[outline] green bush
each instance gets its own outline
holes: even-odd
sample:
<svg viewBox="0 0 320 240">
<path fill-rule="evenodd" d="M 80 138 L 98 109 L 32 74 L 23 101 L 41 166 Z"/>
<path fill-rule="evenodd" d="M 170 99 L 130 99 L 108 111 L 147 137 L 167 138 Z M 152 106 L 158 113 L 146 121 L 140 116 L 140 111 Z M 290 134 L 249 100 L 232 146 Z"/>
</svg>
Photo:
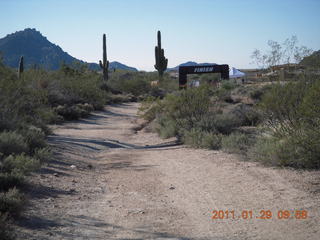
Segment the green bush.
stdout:
<svg viewBox="0 0 320 240">
<path fill-rule="evenodd" d="M 237 121 L 238 126 L 255 126 L 262 121 L 263 117 L 262 113 L 257 109 L 251 106 L 246 104 L 240 103 L 241 104 L 237 104 L 232 110 L 230 114 L 233 115 L 233 118 L 238 120 Z"/>
<path fill-rule="evenodd" d="M 230 134 L 233 130 L 241 125 L 240 119 L 235 116 L 235 115 L 228 113 L 224 113 L 226 114 L 217 114 L 214 118 L 213 123 L 215 127 L 215 128 L 219 133 L 226 134 Z"/>
<path fill-rule="evenodd" d="M 161 112 L 161 103 L 159 99 L 152 96 L 147 96 L 141 103 L 138 111 L 138 115 L 149 122 L 150 122 L 156 118 L 157 114 Z"/>
<path fill-rule="evenodd" d="M 58 124 L 63 122 L 64 118 L 56 113 L 53 108 L 47 107 L 42 107 L 44 108 L 40 108 L 37 110 L 37 114 L 40 118 L 46 124 Z"/>
<path fill-rule="evenodd" d="M 233 132 L 229 135 L 223 136 L 222 141 L 222 147 L 225 151 L 229 153 L 246 154 L 248 149 L 253 143 L 253 139 L 248 134 L 236 132 Z"/>
<path fill-rule="evenodd" d="M 28 145 L 23 137 L 23 136 L 16 132 L 9 132 L 5 131 L 1 133 L 0 134 L 0 152 L 5 156 L 7 156 L 11 154 L 18 154 L 28 152 Z"/>
<path fill-rule="evenodd" d="M 132 72 L 128 72 L 124 71 L 114 74 L 112 74 L 108 84 L 110 88 L 114 90 L 119 92 L 130 93 L 136 96 L 142 95 L 148 93 L 151 89 L 150 81 L 146 73 Z"/>
<path fill-rule="evenodd" d="M 21 132 L 23 135 L 25 140 L 28 145 L 29 152 L 32 154 L 36 149 L 43 148 L 47 146 L 46 140 L 46 136 L 42 129 L 32 126 L 30 126 L 30 127 L 21 131 Z"/>
<path fill-rule="evenodd" d="M 232 82 L 230 81 L 232 80 L 225 80 L 221 82 L 221 88 L 227 90 L 231 90 L 235 88 L 236 88 L 236 84 Z"/>
<path fill-rule="evenodd" d="M 80 108 L 80 107 L 76 105 L 68 106 L 64 105 L 64 106 L 59 105 L 59 106 L 55 108 L 55 111 L 65 119 L 68 120 L 76 120 L 83 116 L 86 116 L 88 113 L 84 110 Z"/>
<path fill-rule="evenodd" d="M 17 172 L 9 173 L 0 172 L 0 192 L 2 191 L 6 191 L 11 188 L 16 187 L 21 187 L 24 183 L 24 177 L 21 173 Z"/>
<path fill-rule="evenodd" d="M 11 155 L 5 158 L 2 163 L 2 168 L 1 170 L 5 172 L 16 172 L 24 174 L 27 174 L 39 168 L 40 164 L 39 160 L 25 155 L 26 154 L 22 154 L 20 155 Z"/>
<path fill-rule="evenodd" d="M 23 208 L 25 201 L 25 200 L 22 194 L 15 188 L 11 189 L 9 191 L 0 193 L 0 213 L 5 214 L 3 213 L 7 213 L 14 217 L 19 216 Z"/>
<path fill-rule="evenodd" d="M 319 104 L 320 78 L 306 78 L 306 80 L 295 82 L 291 82 L 285 85 L 275 85 L 262 99 L 260 107 L 264 111 L 267 125 L 275 138 L 277 149 L 272 151 L 276 156 L 276 163 L 282 165 L 303 168 L 319 168 L 320 166 L 320 117 Z"/>
<path fill-rule="evenodd" d="M 11 240 L 15 239 L 14 235 L 13 234 L 13 229 L 10 224 L 9 221 L 7 214 L 4 214 L 0 213 L 0 240 Z"/>
<path fill-rule="evenodd" d="M 276 138 L 270 137 L 259 137 L 254 145 L 249 148 L 248 153 L 249 158 L 254 161 L 258 161 L 268 165 L 280 165 L 280 163 L 277 153 L 276 155 L 277 148 L 278 150 L 279 143 Z"/>
<path fill-rule="evenodd" d="M 209 132 L 205 132 L 198 129 L 191 129 L 190 131 L 186 131 L 182 139 L 185 144 L 195 147 L 200 148 L 214 149 L 216 150 L 220 148 L 221 146 L 221 135 L 219 135 Z"/>
<path fill-rule="evenodd" d="M 160 136 L 161 137 L 166 139 L 167 138 L 174 137 L 178 135 L 179 127 L 178 129 L 177 122 L 172 119 L 168 118 L 165 116 L 159 116 L 157 120 L 156 130 Z"/>
<path fill-rule="evenodd" d="M 142 116 L 149 121 L 156 119 L 156 129 L 160 136 L 166 138 L 175 136 L 182 140 L 186 144 L 197 147 L 202 147 L 212 149 L 218 149 L 221 145 L 222 134 L 229 134 L 242 125 L 252 125 L 255 120 L 250 118 L 251 108 L 244 111 L 242 107 L 233 112 L 223 113 L 217 105 L 215 98 L 217 91 L 210 89 L 206 84 L 200 87 L 188 89 L 174 94 L 169 94 L 162 100 L 154 98 L 149 98 L 144 101 L 140 110 Z"/>
<path fill-rule="evenodd" d="M 53 157 L 52 151 L 51 151 L 49 147 L 45 147 L 45 148 L 36 149 L 36 150 L 33 157 L 39 160 L 40 163 L 49 162 L 50 162 L 50 161 Z"/>
</svg>

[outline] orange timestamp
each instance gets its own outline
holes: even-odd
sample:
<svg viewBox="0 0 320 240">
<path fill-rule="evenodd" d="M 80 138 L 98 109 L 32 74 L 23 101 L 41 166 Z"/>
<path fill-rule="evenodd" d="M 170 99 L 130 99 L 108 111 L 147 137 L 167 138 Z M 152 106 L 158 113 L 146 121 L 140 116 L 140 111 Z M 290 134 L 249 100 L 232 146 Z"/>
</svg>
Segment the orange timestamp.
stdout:
<svg viewBox="0 0 320 240">
<path fill-rule="evenodd" d="M 214 220 L 219 219 L 245 219 L 243 220 L 252 219 L 263 219 L 267 220 L 272 219 L 296 219 L 301 220 L 306 219 L 308 218 L 308 214 L 307 210 L 280 210 L 276 211 L 266 210 L 255 211 L 251 210 L 243 210 L 239 212 L 237 212 L 234 210 L 213 210 L 212 213 L 212 217 L 210 217 Z"/>
</svg>

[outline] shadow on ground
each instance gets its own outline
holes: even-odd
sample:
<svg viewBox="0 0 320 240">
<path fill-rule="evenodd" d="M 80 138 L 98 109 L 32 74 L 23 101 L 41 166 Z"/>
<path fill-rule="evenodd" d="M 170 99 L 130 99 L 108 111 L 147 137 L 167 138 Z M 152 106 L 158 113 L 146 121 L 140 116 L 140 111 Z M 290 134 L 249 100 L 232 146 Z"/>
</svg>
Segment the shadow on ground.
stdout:
<svg viewBox="0 0 320 240">
<path fill-rule="evenodd" d="M 45 233 L 48 237 L 31 235 L 27 233 L 22 233 L 22 236 L 27 239 L 88 239 L 88 235 L 91 239 L 126 240 L 124 239 L 137 240 L 149 239 L 166 240 L 210 240 L 206 238 L 190 238 L 169 233 L 168 232 L 154 231 L 151 226 L 140 226 L 136 228 L 127 228 L 119 225 L 111 224 L 99 219 L 82 215 L 68 215 L 62 219 L 50 220 L 38 217 L 32 217 L 21 227 L 37 230 L 43 230 L 40 232 Z M 116 237 L 120 235 L 125 236 L 125 235 L 129 236 L 132 235 L 137 237 L 131 238 Z M 77 229 L 71 232 L 67 230 L 76 225 Z M 222 238 L 209 238 L 212 240 L 227 240 Z"/>
<path fill-rule="evenodd" d="M 67 145 L 73 145 L 76 147 L 82 147 L 86 149 L 91 150 L 97 151 L 104 150 L 110 148 L 114 148 L 135 149 L 166 149 L 172 147 L 181 145 L 182 144 L 177 141 L 172 141 L 160 144 L 140 146 L 123 142 L 117 141 L 118 140 L 108 139 L 103 140 L 101 139 L 94 139 L 80 138 L 70 137 L 51 135 L 53 136 L 49 136 L 49 142 L 53 145 L 58 145 L 62 144 Z"/>
</svg>

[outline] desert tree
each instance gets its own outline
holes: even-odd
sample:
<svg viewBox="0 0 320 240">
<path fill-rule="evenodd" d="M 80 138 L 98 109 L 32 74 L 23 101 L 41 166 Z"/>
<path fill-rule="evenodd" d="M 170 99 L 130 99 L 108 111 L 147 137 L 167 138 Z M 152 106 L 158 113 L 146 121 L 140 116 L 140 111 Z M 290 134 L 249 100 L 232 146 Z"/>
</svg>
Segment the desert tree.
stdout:
<svg viewBox="0 0 320 240">
<path fill-rule="evenodd" d="M 252 63 L 257 65 L 259 69 L 264 69 L 266 67 L 267 63 L 268 56 L 266 54 L 262 54 L 260 50 L 256 49 L 255 49 L 251 55 L 251 59 L 253 60 Z"/>
<path fill-rule="evenodd" d="M 256 49 L 252 52 L 251 57 L 253 61 L 252 63 L 256 64 L 258 67 L 263 69 L 266 68 L 281 64 L 298 63 L 305 57 L 311 54 L 313 50 L 308 48 L 305 46 L 298 46 L 298 37 L 294 35 L 288 38 L 281 44 L 279 42 L 271 40 L 268 41 L 269 50 L 265 53 L 262 53 L 260 50 Z"/>
</svg>

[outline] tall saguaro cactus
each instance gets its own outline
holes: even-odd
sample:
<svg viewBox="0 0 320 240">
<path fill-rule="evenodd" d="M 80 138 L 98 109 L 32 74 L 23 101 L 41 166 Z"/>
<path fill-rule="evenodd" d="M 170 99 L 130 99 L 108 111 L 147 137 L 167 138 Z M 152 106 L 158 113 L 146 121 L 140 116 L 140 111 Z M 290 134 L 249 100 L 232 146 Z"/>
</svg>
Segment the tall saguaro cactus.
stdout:
<svg viewBox="0 0 320 240">
<path fill-rule="evenodd" d="M 167 69 L 168 59 L 165 58 L 164 53 L 164 49 L 161 48 L 161 33 L 159 30 L 157 33 L 157 38 L 158 44 L 155 48 L 155 57 L 156 63 L 154 66 L 157 71 L 158 71 L 160 78 L 162 78 L 164 71 Z"/>
<path fill-rule="evenodd" d="M 107 59 L 106 42 L 106 36 L 107 35 L 103 34 L 103 61 L 100 60 L 99 63 L 100 66 L 103 71 L 103 77 L 104 81 L 107 81 L 108 79 L 108 75 L 109 61 Z"/>
<path fill-rule="evenodd" d="M 20 58 L 18 70 L 18 78 L 20 78 L 24 70 L 24 58 L 22 55 Z"/>
</svg>

